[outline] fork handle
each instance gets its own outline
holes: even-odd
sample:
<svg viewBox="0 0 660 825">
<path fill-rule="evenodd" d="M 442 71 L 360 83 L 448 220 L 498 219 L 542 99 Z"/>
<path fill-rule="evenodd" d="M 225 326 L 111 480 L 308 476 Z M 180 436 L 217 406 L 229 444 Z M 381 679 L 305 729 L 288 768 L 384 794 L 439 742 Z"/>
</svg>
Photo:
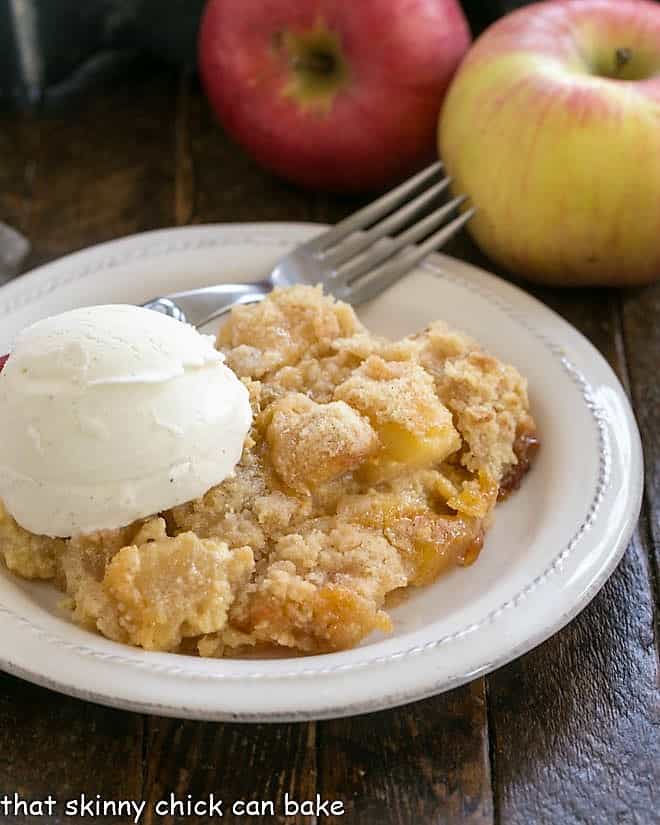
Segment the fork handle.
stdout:
<svg viewBox="0 0 660 825">
<path fill-rule="evenodd" d="M 198 327 L 220 316 L 236 305 L 261 301 L 272 289 L 272 285 L 266 281 L 242 284 L 223 284 L 174 293 L 145 302 L 142 306 L 165 314 Z"/>
</svg>

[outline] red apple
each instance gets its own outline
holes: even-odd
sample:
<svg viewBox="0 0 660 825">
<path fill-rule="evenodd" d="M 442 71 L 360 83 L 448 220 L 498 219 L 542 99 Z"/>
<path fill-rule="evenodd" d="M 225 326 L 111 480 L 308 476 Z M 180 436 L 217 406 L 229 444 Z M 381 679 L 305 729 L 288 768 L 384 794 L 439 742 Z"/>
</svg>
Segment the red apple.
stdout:
<svg viewBox="0 0 660 825">
<path fill-rule="evenodd" d="M 453 81 L 442 112 L 439 134 L 440 151 L 457 190 L 469 195 L 479 211 L 468 227 L 483 250 L 506 268 L 531 279 L 558 284 L 641 284 L 660 278 L 660 5 L 644 0 L 559 0 L 528 6 L 497 22 L 476 42 Z"/>
<path fill-rule="evenodd" d="M 6 354 L 0 356 L 0 372 L 2 371 L 10 355 Z"/>
<path fill-rule="evenodd" d="M 380 188 L 415 171 L 434 156 L 437 117 L 446 88 L 470 41 L 469 29 L 457 0 L 210 0 L 203 16 L 200 33 L 200 71 L 210 100 L 227 131 L 261 163 L 283 177 L 313 188 L 352 191 Z"/>
</svg>

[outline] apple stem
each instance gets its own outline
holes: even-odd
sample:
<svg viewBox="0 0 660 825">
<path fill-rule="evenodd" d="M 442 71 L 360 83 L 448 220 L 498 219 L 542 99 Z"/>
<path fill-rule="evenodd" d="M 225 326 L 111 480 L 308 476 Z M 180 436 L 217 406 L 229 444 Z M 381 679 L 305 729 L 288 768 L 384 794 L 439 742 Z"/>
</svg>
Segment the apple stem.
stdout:
<svg viewBox="0 0 660 825">
<path fill-rule="evenodd" d="M 633 55 L 633 50 L 628 47 L 622 47 L 615 50 L 615 64 L 614 69 L 616 75 L 620 75 L 624 68 L 632 61 Z"/>
</svg>

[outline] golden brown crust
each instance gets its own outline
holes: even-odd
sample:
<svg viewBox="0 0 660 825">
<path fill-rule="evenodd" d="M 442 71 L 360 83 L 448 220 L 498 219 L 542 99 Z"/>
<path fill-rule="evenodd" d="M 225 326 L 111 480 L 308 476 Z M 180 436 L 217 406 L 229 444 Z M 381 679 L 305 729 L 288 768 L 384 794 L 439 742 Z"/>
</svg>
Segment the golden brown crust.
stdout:
<svg viewBox="0 0 660 825">
<path fill-rule="evenodd" d="M 282 481 L 294 490 L 305 493 L 313 490 L 321 484 L 358 467 L 379 449 L 379 440 L 368 420 L 342 401 L 319 404 L 301 394 L 289 394 L 271 405 L 269 409 L 269 423 L 266 429 L 265 436 L 269 459 Z"/>
<path fill-rule="evenodd" d="M 55 576 L 57 568 L 57 557 L 64 547 L 64 541 L 33 534 L 23 530 L 7 512 L 0 500 L 0 555 L 9 570 L 27 579 L 50 579 Z"/>
<path fill-rule="evenodd" d="M 239 588 L 249 579 L 255 564 L 250 547 L 239 548 L 231 552 L 226 544 L 214 539 L 202 539 L 189 531 L 173 537 L 164 537 L 124 547 L 114 556 L 106 569 L 102 584 L 107 601 L 97 621 L 98 629 L 112 638 L 153 650 L 176 650 L 184 638 L 219 632 L 225 627 L 229 609 Z"/>
<path fill-rule="evenodd" d="M 320 287 L 315 288 L 296 286 L 289 289 L 277 290 L 259 304 L 234 308 L 227 322 L 219 331 L 218 346 L 227 351 L 229 366 L 242 376 L 261 379 L 276 370 L 299 361 L 306 354 L 317 357 L 330 351 L 332 341 L 353 335 L 364 329 L 350 307 L 323 295 Z"/>
</svg>

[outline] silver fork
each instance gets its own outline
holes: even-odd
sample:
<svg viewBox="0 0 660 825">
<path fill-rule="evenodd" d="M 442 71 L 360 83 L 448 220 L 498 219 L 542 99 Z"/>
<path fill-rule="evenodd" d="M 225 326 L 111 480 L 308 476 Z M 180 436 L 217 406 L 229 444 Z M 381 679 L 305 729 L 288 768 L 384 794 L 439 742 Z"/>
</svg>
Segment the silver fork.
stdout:
<svg viewBox="0 0 660 825">
<path fill-rule="evenodd" d="M 326 231 L 299 246 L 280 260 L 264 281 L 241 284 L 223 284 L 175 293 L 147 301 L 144 306 L 200 327 L 236 305 L 260 301 L 275 288 L 303 284 L 322 284 L 326 292 L 355 306 L 372 299 L 400 279 L 432 252 L 440 248 L 468 222 L 475 212 L 475 208 L 469 208 L 447 223 L 452 214 L 468 199 L 460 195 L 420 217 L 452 182 L 448 176 L 441 176 L 442 162 L 437 162 Z"/>
</svg>

